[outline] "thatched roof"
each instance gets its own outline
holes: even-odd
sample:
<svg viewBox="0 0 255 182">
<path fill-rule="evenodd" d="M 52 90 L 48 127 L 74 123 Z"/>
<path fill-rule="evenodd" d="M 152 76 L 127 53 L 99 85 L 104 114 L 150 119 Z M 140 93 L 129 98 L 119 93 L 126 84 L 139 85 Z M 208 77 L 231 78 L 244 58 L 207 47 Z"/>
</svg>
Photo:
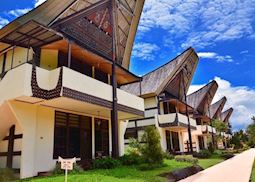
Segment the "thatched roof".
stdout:
<svg viewBox="0 0 255 182">
<path fill-rule="evenodd" d="M 221 120 L 226 123 L 229 123 L 229 119 L 231 116 L 233 112 L 233 108 L 230 108 L 225 111 L 221 113 Z"/>
<path fill-rule="evenodd" d="M 208 113 L 208 117 L 209 116 L 213 119 L 222 119 L 220 118 L 221 114 L 221 113 L 224 107 L 227 100 L 227 99 L 228 98 L 224 97 L 218 101 L 210 106 L 210 113 Z"/>
<path fill-rule="evenodd" d="M 200 89 L 191 94 L 187 96 L 187 104 L 191 106 L 197 111 L 203 115 L 207 115 L 206 114 L 216 92 L 218 88 L 218 85 L 216 81 L 212 81 Z"/>
<path fill-rule="evenodd" d="M 152 95 L 158 95 L 165 91 L 166 91 L 177 98 L 181 96 L 178 94 L 184 95 L 181 92 L 183 87 L 185 86 L 186 94 L 189 87 L 196 68 L 198 63 L 198 56 L 193 48 L 189 48 L 181 54 L 169 62 L 143 76 L 142 79 L 143 79 L 141 83 L 138 82 L 122 86 L 121 89 L 133 94 L 138 95 L 145 97 Z M 185 84 L 181 84 L 183 80 Z"/>
<path fill-rule="evenodd" d="M 2 42 L 1 39 L 9 34 L 21 26 L 29 22 L 30 21 L 34 21 L 42 25 L 47 27 L 51 27 L 56 21 L 63 19 L 74 14 L 78 13 L 83 10 L 100 3 L 106 2 L 110 2 L 110 0 L 102 0 L 104 1 L 96 0 L 47 0 L 46 2 L 24 15 L 18 18 L 4 27 L 0 30 L 0 52 L 7 48 L 9 46 L 7 42 Z M 117 32 L 118 50 L 118 54 L 122 62 L 122 66 L 127 69 L 129 68 L 130 58 L 134 40 L 140 17 L 144 4 L 144 0 L 119 0 L 119 7 L 117 10 L 117 18 L 116 16 L 117 24 Z"/>
</svg>

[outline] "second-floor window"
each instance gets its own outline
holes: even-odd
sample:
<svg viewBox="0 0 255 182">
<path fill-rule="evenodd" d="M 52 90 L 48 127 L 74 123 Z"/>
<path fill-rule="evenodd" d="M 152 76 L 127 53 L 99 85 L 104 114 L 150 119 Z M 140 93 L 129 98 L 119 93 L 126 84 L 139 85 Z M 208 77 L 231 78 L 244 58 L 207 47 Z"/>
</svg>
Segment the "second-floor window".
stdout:
<svg viewBox="0 0 255 182">
<path fill-rule="evenodd" d="M 164 102 L 163 105 L 164 114 L 176 113 L 176 109 L 175 105 L 172 104 L 168 102 Z"/>
</svg>

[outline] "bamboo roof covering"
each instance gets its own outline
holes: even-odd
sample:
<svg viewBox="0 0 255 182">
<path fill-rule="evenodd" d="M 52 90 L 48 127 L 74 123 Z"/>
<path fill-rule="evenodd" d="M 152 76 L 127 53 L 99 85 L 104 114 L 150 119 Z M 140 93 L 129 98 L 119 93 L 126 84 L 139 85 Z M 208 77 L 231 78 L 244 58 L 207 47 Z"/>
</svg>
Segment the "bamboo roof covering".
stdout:
<svg viewBox="0 0 255 182">
<path fill-rule="evenodd" d="M 230 108 L 225 111 L 221 113 L 221 120 L 226 123 L 229 123 L 229 120 L 234 110 L 232 109 L 234 108 Z"/>
<path fill-rule="evenodd" d="M 227 99 L 228 98 L 224 97 L 218 101 L 210 106 L 210 113 L 207 114 L 213 119 L 222 119 L 220 118 L 221 114 L 221 113 L 224 107 L 227 100 Z"/>
<path fill-rule="evenodd" d="M 193 48 L 189 48 L 181 54 L 169 62 L 143 76 L 141 83 L 138 82 L 122 86 L 121 89 L 136 95 L 140 95 L 146 97 L 152 95 L 158 95 L 165 91 L 168 93 L 181 100 L 182 100 L 184 89 L 186 93 L 189 87 L 196 68 L 198 63 L 198 56 Z M 182 78 L 185 84 L 181 84 Z M 181 88 L 185 87 L 185 89 Z"/>
<path fill-rule="evenodd" d="M 58 34 L 52 30 L 34 21 L 30 21 L 22 25 L 17 29 L 16 29 L 1 39 L 1 41 L 5 43 L 5 44 L 2 44 L 3 48 L 7 47 L 8 44 L 6 44 L 7 43 L 23 47 L 37 47 L 56 41 L 62 39 L 62 36 Z"/>
<path fill-rule="evenodd" d="M 111 2 L 111 0 L 51 0 L 47 0 L 46 2 L 24 15 L 18 18 L 0 30 L 0 40 L 7 35 L 15 30 L 19 27 L 29 22 L 30 21 L 34 21 L 42 25 L 47 27 L 51 27 L 55 23 L 60 20 L 64 19 L 85 9 L 94 6 L 99 3 L 106 2 Z M 144 4 L 144 0 L 118 0 L 117 3 L 116 21 L 117 47 L 117 55 L 119 60 L 121 60 L 120 65 L 127 69 L 129 68 L 131 53 L 139 21 Z M 5 44 L 1 40 L 0 47 L 0 52 L 4 51 Z M 100 12 L 95 12 L 96 15 L 100 14 Z M 93 15 L 91 18 L 95 18 Z"/>
<path fill-rule="evenodd" d="M 200 89 L 191 94 L 187 96 L 187 104 L 191 105 L 191 106 L 201 114 L 203 115 L 207 115 L 205 114 L 208 113 L 208 109 L 215 95 L 218 88 L 218 85 L 216 81 L 212 81 Z"/>
</svg>

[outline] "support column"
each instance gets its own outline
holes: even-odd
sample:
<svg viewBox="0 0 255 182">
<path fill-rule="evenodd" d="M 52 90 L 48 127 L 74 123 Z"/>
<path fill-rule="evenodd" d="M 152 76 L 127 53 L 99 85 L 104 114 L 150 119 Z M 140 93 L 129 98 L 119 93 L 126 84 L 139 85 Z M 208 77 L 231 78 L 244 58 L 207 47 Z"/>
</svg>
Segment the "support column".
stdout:
<svg viewBox="0 0 255 182">
<path fill-rule="evenodd" d="M 193 154 L 193 149 L 192 138 L 191 129 L 190 122 L 190 118 L 188 108 L 187 101 L 187 97 L 186 93 L 187 95 L 186 91 L 187 93 L 186 87 L 184 81 L 184 73 L 183 71 L 182 78 L 183 76 L 182 83 L 183 81 L 184 96 L 186 108 L 186 114 L 188 121 L 188 134 L 190 150 L 191 154 Z"/>
<path fill-rule="evenodd" d="M 15 129 L 15 125 L 14 125 L 10 128 L 9 132 L 8 147 L 7 159 L 7 163 L 6 167 L 11 169 L 12 168 L 13 158 L 14 141 Z"/>
<path fill-rule="evenodd" d="M 71 66 L 72 50 L 72 46 L 70 42 L 68 40 L 68 68 L 72 67 Z"/>
<path fill-rule="evenodd" d="M 215 142 L 213 130 L 212 122 L 210 110 L 210 105 L 207 100 L 208 108 L 208 113 L 210 120 L 210 124 L 211 128 L 212 132 L 211 130 L 212 142 L 213 148 L 217 147 L 215 146 Z"/>
<path fill-rule="evenodd" d="M 116 34 L 117 30 L 116 23 L 116 13 L 117 15 L 116 8 L 116 1 L 114 0 L 112 0 L 112 20 L 113 32 L 112 37 L 113 45 L 112 64 L 112 93 L 113 97 L 112 106 L 111 116 L 112 134 L 112 157 L 114 158 L 118 158 L 119 156 L 119 134 L 118 127 L 119 129 L 118 122 L 118 117 L 117 98 L 117 86 L 116 69 L 116 65 L 117 57 L 116 59 L 117 53 L 117 38 Z"/>
<path fill-rule="evenodd" d="M 12 51 L 12 56 L 11 65 L 11 69 L 13 69 L 14 56 L 15 46 L 13 46 Z"/>
</svg>

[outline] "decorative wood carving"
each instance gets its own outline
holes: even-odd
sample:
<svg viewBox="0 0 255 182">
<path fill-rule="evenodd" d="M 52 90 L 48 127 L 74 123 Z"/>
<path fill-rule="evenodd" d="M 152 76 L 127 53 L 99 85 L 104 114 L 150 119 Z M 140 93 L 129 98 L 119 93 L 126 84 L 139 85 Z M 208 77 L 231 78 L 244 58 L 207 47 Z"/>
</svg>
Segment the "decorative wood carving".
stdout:
<svg viewBox="0 0 255 182">
<path fill-rule="evenodd" d="M 32 89 L 33 97 L 35 97 L 47 100 L 53 99 L 59 97 L 60 97 L 62 85 L 62 73 L 63 71 L 61 67 L 60 71 L 59 78 L 56 88 L 52 90 L 46 90 L 39 87 L 37 80 L 36 66 L 33 66 L 32 70 L 32 74 L 31 85 Z"/>
</svg>

